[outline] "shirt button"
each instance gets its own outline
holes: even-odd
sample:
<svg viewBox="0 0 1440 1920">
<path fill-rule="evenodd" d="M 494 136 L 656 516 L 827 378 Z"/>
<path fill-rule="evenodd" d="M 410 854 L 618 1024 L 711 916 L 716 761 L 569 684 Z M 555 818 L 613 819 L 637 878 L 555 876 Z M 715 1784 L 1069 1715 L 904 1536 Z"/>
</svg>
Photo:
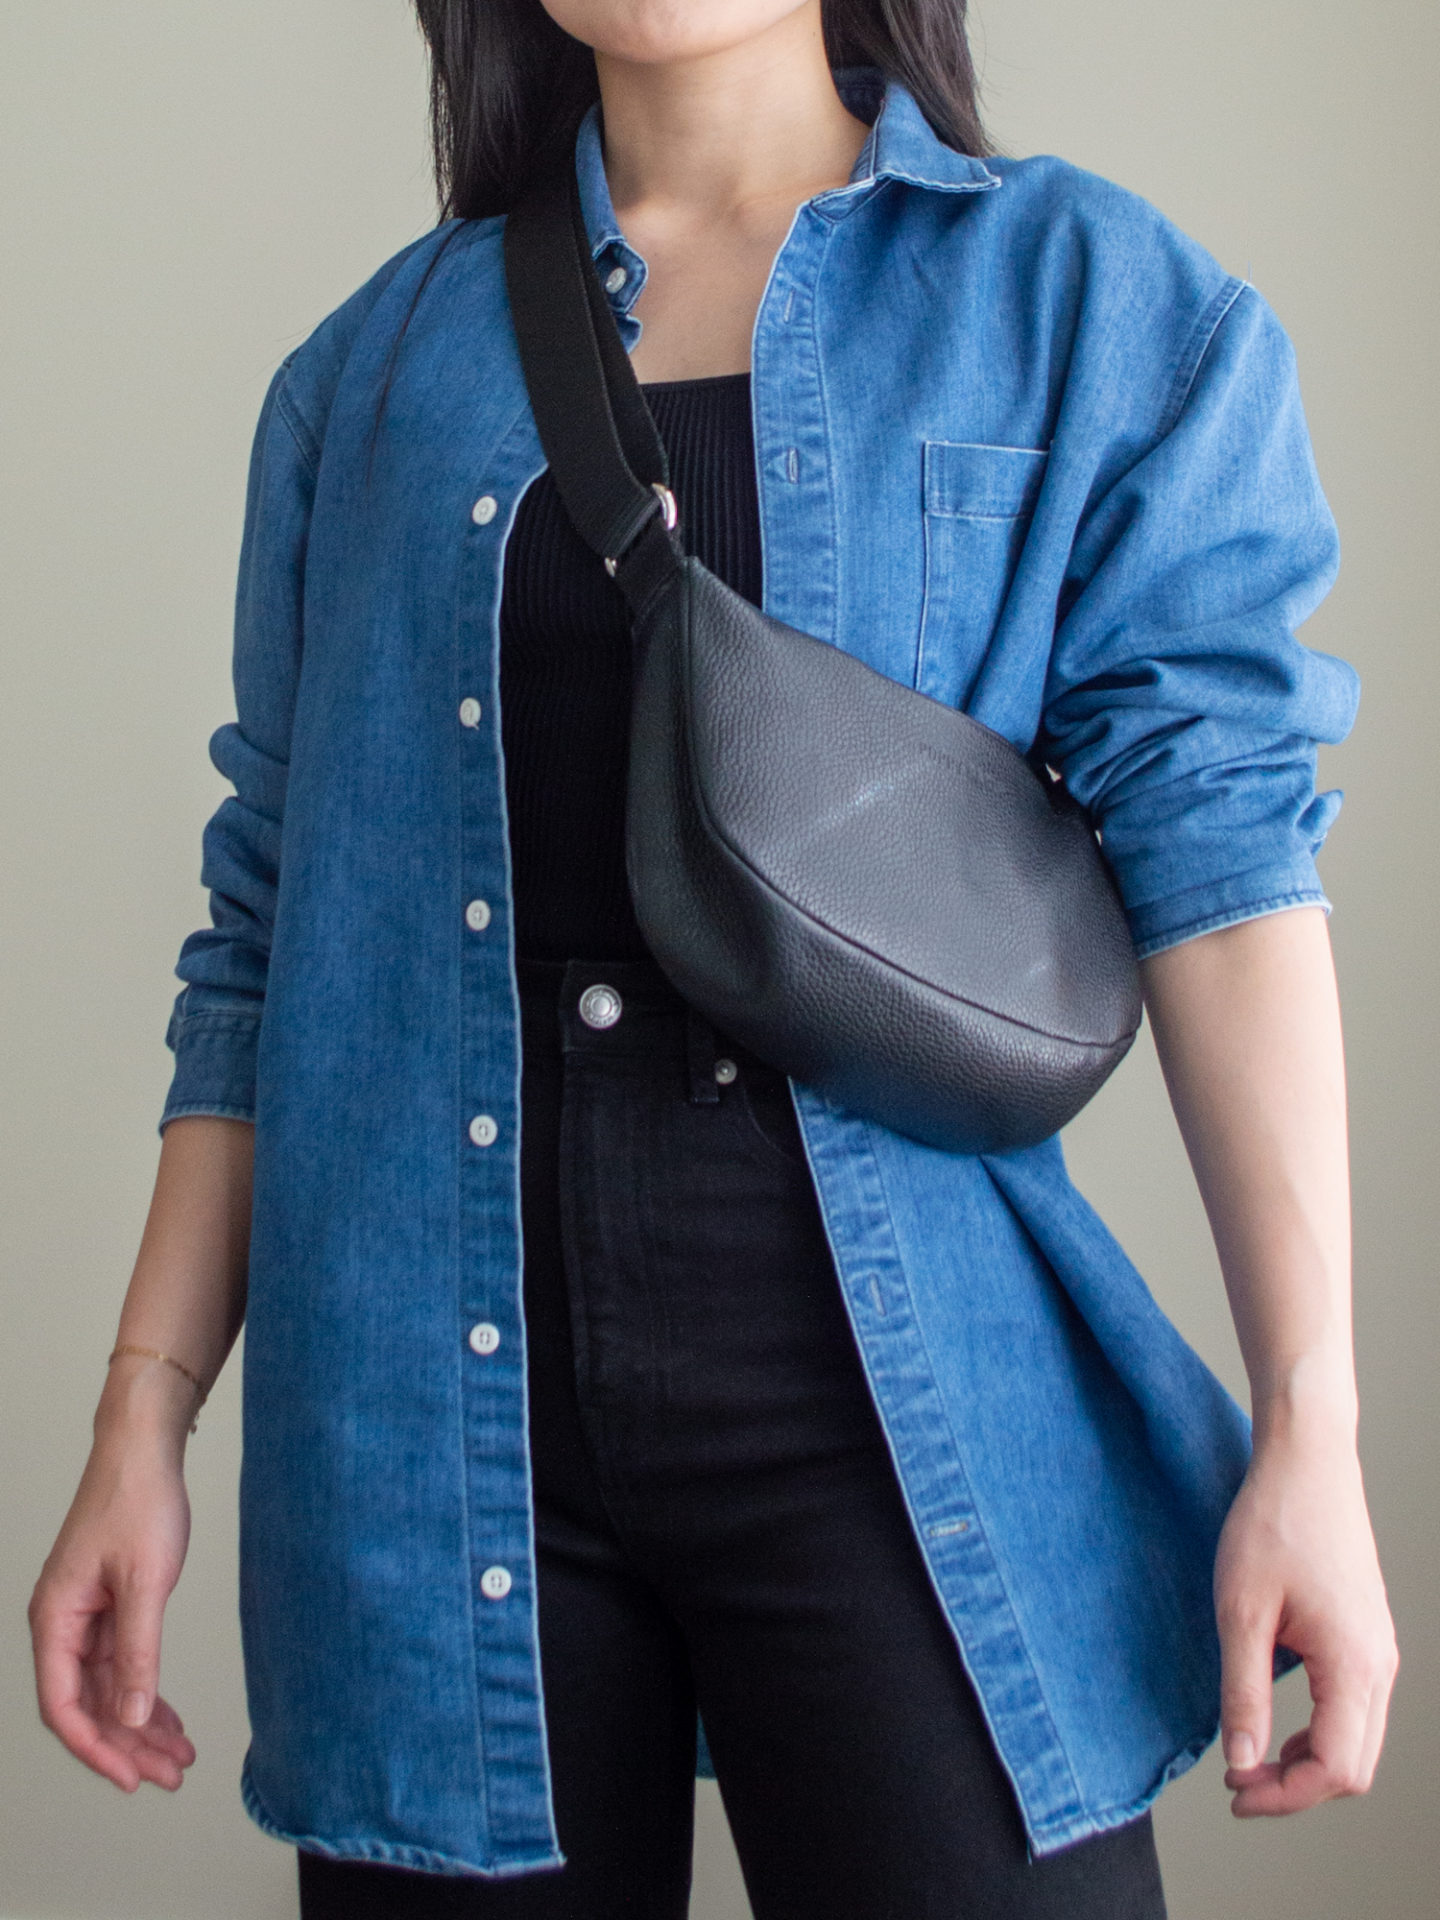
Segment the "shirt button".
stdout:
<svg viewBox="0 0 1440 1920">
<path fill-rule="evenodd" d="M 611 293 L 618 292 L 624 285 L 628 277 L 627 270 L 622 266 L 615 266 L 607 276 L 604 283 L 607 291 Z"/>
<path fill-rule="evenodd" d="M 493 1323 L 481 1322 L 471 1328 L 468 1337 L 468 1343 L 474 1352 L 481 1355 L 487 1355 L 493 1353 L 500 1343 L 500 1331 Z"/>
<path fill-rule="evenodd" d="M 596 984 L 587 988 L 581 996 L 578 1005 L 580 1016 L 587 1025 L 595 1029 L 605 1029 L 614 1025 L 621 1016 L 622 1006 L 621 996 L 614 988 L 603 984 Z"/>
<path fill-rule="evenodd" d="M 489 925 L 492 916 L 489 904 L 484 899 L 476 899 L 469 902 L 465 910 L 466 923 L 473 931 L 483 931 Z"/>
<path fill-rule="evenodd" d="M 472 519 L 478 525 L 486 525 L 494 518 L 497 511 L 497 500 L 492 496 L 487 494 L 481 496 L 475 503 L 472 509 Z"/>
<path fill-rule="evenodd" d="M 469 1136 L 473 1143 L 480 1147 L 487 1147 L 494 1143 L 498 1135 L 498 1126 L 493 1117 L 487 1114 L 481 1114 L 473 1117 L 469 1125 Z"/>
<path fill-rule="evenodd" d="M 509 1570 L 502 1566 L 496 1565 L 486 1569 L 480 1579 L 481 1590 L 488 1599 L 497 1600 L 504 1598 L 510 1592 L 513 1582 Z"/>
<path fill-rule="evenodd" d="M 715 1061 L 714 1076 L 717 1082 L 722 1085 L 729 1085 L 736 1080 L 738 1073 L 738 1068 L 734 1060 L 727 1058 L 720 1058 Z"/>
<path fill-rule="evenodd" d="M 462 725 L 468 728 L 478 727 L 481 716 L 481 703 L 473 697 L 466 697 L 459 705 L 459 718 Z"/>
</svg>

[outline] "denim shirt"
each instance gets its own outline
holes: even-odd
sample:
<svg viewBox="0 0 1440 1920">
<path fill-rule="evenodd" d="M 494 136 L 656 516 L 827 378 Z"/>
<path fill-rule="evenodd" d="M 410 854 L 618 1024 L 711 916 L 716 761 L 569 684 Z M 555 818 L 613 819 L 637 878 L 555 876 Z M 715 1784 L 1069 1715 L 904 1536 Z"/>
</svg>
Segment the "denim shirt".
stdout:
<svg viewBox="0 0 1440 1920">
<path fill-rule="evenodd" d="M 212 923 L 183 942 L 164 1112 L 254 1119 L 255 1175 L 243 1384 L 241 1622 L 252 1733 L 241 1790 L 264 1830 L 317 1852 L 454 1874 L 509 1875 L 558 1864 L 537 1637 L 518 1193 L 520 1062 L 497 660 L 504 550 L 522 493 L 545 467 L 510 327 L 499 217 L 443 224 L 395 256 L 286 359 L 268 389 L 253 449 L 237 600 L 234 720 L 212 734 L 211 759 L 233 785 L 203 833 Z M 1358 697 L 1352 669 L 1293 638 L 1335 575 L 1337 537 L 1314 470 L 1289 342 L 1266 302 L 1136 196 L 1051 157 L 979 162 L 941 143 L 904 87 L 860 67 L 836 75 L 843 99 L 872 126 L 849 180 L 798 207 L 753 323 L 752 404 L 766 611 L 1047 755 L 1099 826 L 1140 956 L 1243 919 L 1324 899 L 1313 858 L 1340 800 L 1315 794 L 1315 743 L 1344 737 Z M 946 1155 L 791 1086 L 842 1294 L 919 1544 L 1037 1856 L 1136 1818 L 1217 1733 L 1219 1655 L 1210 1582 L 1218 1532 L 1248 1461 L 1248 1420 L 1161 1312 L 1121 1248 L 1068 1180 L 1058 1140 L 998 1158 Z M 647 267 L 616 224 L 593 106 L 575 148 L 588 234 L 627 348 Z M 492 1351 L 466 1337 L 482 1321 L 500 1332 Z"/>
</svg>

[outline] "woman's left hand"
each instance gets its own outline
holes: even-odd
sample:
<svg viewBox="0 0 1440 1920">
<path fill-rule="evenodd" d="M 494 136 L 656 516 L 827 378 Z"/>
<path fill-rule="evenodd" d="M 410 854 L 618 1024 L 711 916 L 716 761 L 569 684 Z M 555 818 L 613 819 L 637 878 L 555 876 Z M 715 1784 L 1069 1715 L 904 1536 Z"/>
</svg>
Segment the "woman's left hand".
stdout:
<svg viewBox="0 0 1440 1920">
<path fill-rule="evenodd" d="M 1399 1656 L 1352 1438 L 1345 1431 L 1299 1426 L 1258 1439 L 1249 1470 L 1221 1533 L 1215 1572 L 1215 1601 L 1222 1648 L 1222 1733 L 1233 1814 L 1242 1818 L 1290 1814 L 1328 1799 L 1368 1792 L 1379 1758 Z M 1278 1641 L 1304 1660 L 1313 1706 L 1310 1724 L 1285 1740 L 1276 1761 L 1264 1761 L 1271 1734 L 1272 1650 Z"/>
</svg>

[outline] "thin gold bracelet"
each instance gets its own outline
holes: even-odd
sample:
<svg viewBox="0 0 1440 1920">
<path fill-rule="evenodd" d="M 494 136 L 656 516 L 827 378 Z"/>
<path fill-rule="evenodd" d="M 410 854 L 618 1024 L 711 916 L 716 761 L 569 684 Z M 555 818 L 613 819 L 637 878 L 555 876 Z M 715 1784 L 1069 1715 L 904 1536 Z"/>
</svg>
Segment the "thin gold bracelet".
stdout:
<svg viewBox="0 0 1440 1920">
<path fill-rule="evenodd" d="M 158 1350 L 127 1343 L 116 1346 L 110 1355 L 107 1366 L 123 1354 L 156 1359 L 169 1364 L 183 1374 L 197 1389 L 200 1396 L 190 1428 L 192 1434 L 198 1430 L 198 1414 L 208 1397 L 208 1390 L 198 1376 L 173 1356 Z"/>
</svg>

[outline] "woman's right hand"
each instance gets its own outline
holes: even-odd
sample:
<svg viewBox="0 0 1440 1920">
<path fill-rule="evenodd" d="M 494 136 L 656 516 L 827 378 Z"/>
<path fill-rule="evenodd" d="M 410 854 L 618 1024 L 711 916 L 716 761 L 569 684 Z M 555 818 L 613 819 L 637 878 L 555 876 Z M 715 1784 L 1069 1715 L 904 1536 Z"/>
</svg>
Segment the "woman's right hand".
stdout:
<svg viewBox="0 0 1440 1920">
<path fill-rule="evenodd" d="M 190 1515 L 183 1475 L 184 1436 L 192 1405 L 182 1377 L 156 1362 L 137 1367 L 129 1357 L 116 1363 L 96 1417 L 95 1440 L 76 1495 L 34 1589 L 29 1608 L 40 1715 L 44 1723 L 78 1759 L 129 1793 L 146 1779 L 173 1792 L 196 1754 L 174 1709 L 157 1693 L 163 1609 L 179 1577 L 188 1542 Z"/>
</svg>

